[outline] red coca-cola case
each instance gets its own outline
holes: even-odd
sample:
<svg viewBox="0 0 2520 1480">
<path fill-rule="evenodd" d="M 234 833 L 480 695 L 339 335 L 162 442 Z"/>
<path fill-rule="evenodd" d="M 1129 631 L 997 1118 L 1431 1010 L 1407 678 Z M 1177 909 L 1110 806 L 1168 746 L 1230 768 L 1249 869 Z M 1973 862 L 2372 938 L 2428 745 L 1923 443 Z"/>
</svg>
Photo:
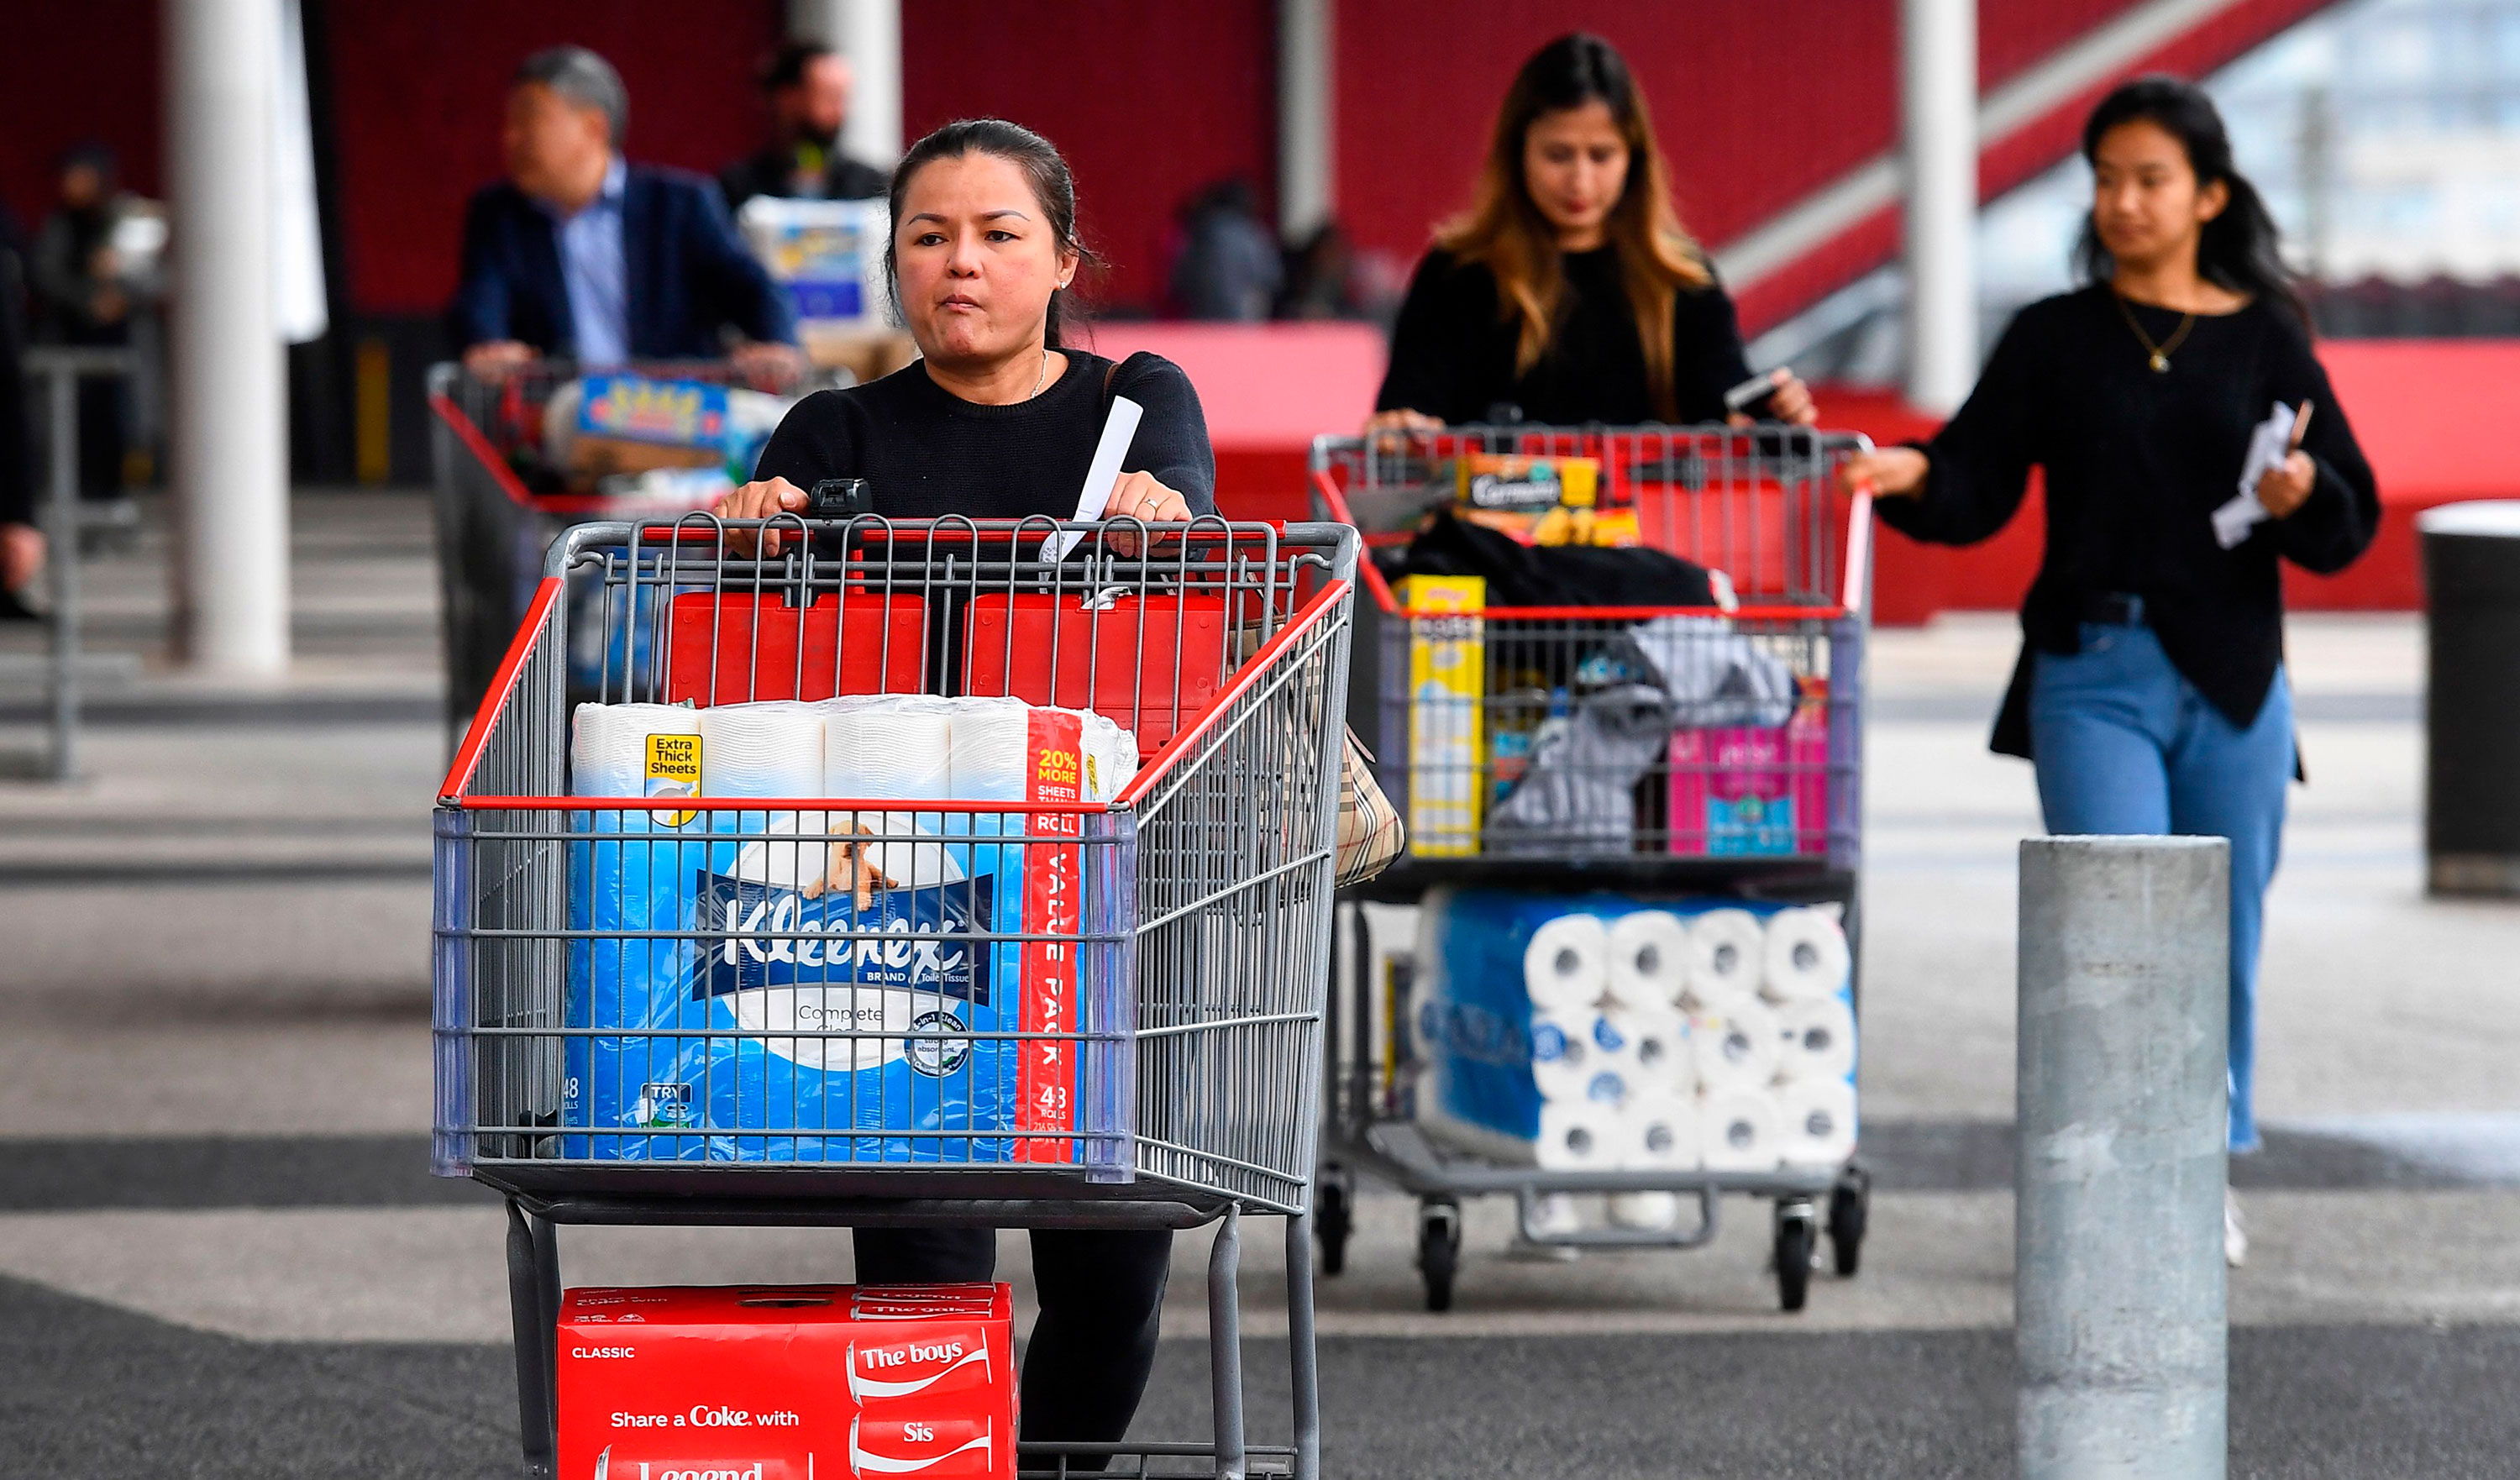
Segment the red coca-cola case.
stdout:
<svg viewBox="0 0 2520 1480">
<path fill-rule="evenodd" d="M 924 1480 L 1011 1480 L 1015 1471 L 1016 1404 L 1009 1288 L 1001 1283 L 965 1285 L 588 1288 L 566 1291 L 559 1318 L 559 1470 L 562 1480 L 835 1480 L 850 1476 L 918 1476 Z"/>
</svg>

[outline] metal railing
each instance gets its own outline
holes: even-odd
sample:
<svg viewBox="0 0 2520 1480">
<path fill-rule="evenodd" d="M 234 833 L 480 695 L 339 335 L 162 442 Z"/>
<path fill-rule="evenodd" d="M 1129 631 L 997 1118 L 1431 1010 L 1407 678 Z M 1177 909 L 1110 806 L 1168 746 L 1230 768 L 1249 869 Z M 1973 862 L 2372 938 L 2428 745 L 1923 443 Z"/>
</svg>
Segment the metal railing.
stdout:
<svg viewBox="0 0 2520 1480">
<path fill-rule="evenodd" d="M 50 637 L 45 672 L 48 740 L 40 773 L 49 780 L 66 781 L 76 777 L 81 695 L 79 543 L 85 520 L 77 480 L 78 430 L 77 388 L 83 379 L 132 375 L 137 360 L 131 349 L 106 346 L 42 346 L 27 350 L 22 362 L 29 379 L 43 381 L 48 469 L 48 495 L 43 506 L 47 544 L 46 566 L 51 589 Z"/>
</svg>

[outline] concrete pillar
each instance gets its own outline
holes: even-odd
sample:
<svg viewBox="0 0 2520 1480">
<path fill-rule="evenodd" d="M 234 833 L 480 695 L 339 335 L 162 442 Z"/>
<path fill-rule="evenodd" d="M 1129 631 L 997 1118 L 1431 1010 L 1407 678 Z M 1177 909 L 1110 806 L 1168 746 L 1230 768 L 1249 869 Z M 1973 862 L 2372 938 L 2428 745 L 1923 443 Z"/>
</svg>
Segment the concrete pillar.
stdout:
<svg viewBox="0 0 2520 1480">
<path fill-rule="evenodd" d="M 2029 1480 L 2218 1480 L 2226 1474 L 2228 1352 L 2223 1225 L 2228 1112 L 2228 842 L 2218 837 L 2044 837 L 2022 842 L 2019 868 L 2016 1295 L 2018 1472 Z"/>
<path fill-rule="evenodd" d="M 801 39 L 818 41 L 841 53 L 849 62 L 855 82 L 840 143 L 844 153 L 886 168 L 898 160 L 905 147 L 904 139 L 900 0 L 788 0 L 789 34 Z"/>
<path fill-rule="evenodd" d="M 289 521 L 283 356 L 274 304 L 273 157 L 280 39 L 279 0 L 169 0 L 166 6 L 167 162 L 171 223 L 170 341 L 170 477 L 181 534 L 174 563 L 178 655 L 196 669 L 246 678 L 279 678 L 289 663 Z"/>
<path fill-rule="evenodd" d="M 1976 27 L 1974 0 L 1902 0 L 1902 96 L 1906 163 L 1906 265 L 1910 280 L 1908 398 L 1921 409 L 1948 414 L 1964 400 L 1978 369 L 1972 245 L 1977 199 L 1977 133 Z"/>
<path fill-rule="evenodd" d="M 1297 242 L 1333 217 L 1336 210 L 1334 107 L 1334 0 L 1278 0 L 1278 97 L 1279 214 L 1282 238 Z"/>
</svg>

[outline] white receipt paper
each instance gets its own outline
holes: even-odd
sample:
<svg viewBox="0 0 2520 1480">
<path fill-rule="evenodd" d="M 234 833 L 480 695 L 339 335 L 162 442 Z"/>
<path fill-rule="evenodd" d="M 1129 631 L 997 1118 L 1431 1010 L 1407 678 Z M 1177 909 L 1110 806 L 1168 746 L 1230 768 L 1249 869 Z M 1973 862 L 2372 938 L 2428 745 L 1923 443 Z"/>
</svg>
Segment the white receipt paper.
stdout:
<svg viewBox="0 0 2520 1480">
<path fill-rule="evenodd" d="M 2274 403 L 2270 417 L 2254 429 L 2235 497 L 2214 511 L 2211 519 L 2220 548 L 2232 549 L 2248 538 L 2251 527 L 2271 517 L 2255 492 L 2262 475 L 2282 466 L 2288 457 L 2296 411 L 2280 402 Z"/>
<path fill-rule="evenodd" d="M 1143 416 L 1143 407 L 1126 397 L 1115 396 L 1081 490 L 1073 517 L 1078 523 L 1102 520 L 1121 471 L 1121 466 Z M 1062 560 L 1083 537 L 1083 530 L 1059 530 L 1045 540 L 1042 559 L 1050 563 Z"/>
</svg>

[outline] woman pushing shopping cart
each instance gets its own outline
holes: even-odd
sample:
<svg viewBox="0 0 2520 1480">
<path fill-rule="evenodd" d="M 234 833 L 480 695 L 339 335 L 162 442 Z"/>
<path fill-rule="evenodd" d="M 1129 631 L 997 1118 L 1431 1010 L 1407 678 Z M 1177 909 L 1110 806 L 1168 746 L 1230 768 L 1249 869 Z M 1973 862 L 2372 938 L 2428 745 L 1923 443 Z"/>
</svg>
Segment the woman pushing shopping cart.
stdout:
<svg viewBox="0 0 2520 1480">
<path fill-rule="evenodd" d="M 527 1458 L 552 1458 L 557 1225 L 574 1222 L 824 1222 L 856 1230 L 860 1279 L 889 1282 L 987 1279 L 998 1227 L 1031 1228 L 1042 1310 L 1022 1380 L 1023 1440 L 1097 1464 L 1124 1436 L 1151 1363 L 1172 1230 L 1224 1220 L 1210 1267 L 1218 1435 L 1192 1450 L 1229 1474 L 1244 1467 L 1231 1277 L 1241 1210 L 1288 1216 L 1297 1441 L 1277 1459 L 1307 1475 L 1316 1461 L 1307 1215 L 1326 987 L 1353 531 L 1229 524 L 1212 516 L 1212 465 L 1194 395 L 1177 369 L 1147 355 L 1116 366 L 1058 343 L 1060 297 L 1081 259 L 1066 168 L 1043 140 L 990 120 L 931 134 L 894 174 L 892 259 L 905 317 L 927 358 L 884 381 L 802 402 L 717 515 L 569 530 L 444 788 L 440 817 L 440 1164 L 508 1191 Z M 567 613 L 557 584 L 583 570 L 602 583 L 606 626 L 632 621 L 646 640 L 606 648 L 601 707 L 562 714 Z M 1057 723 L 1075 727 L 1066 744 L 1019 748 Z M 1134 415 L 1136 435 L 1097 439 Z"/>
</svg>

